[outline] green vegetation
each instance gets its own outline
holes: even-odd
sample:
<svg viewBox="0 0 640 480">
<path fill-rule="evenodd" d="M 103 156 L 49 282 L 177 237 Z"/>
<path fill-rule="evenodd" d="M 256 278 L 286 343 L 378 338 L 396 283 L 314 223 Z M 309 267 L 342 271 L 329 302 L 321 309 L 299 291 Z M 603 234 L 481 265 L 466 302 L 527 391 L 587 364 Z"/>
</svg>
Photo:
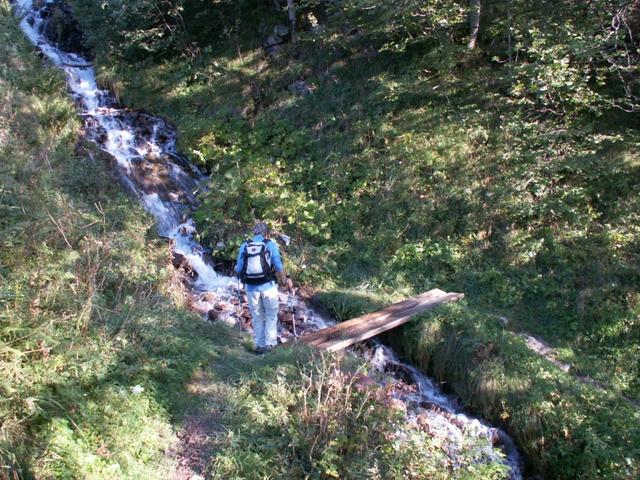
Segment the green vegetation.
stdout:
<svg viewBox="0 0 640 480">
<path fill-rule="evenodd" d="M 439 316 L 435 332 L 425 322 L 406 330 L 427 329 L 432 337 L 407 342 L 406 351 L 420 365 L 446 379 L 474 407 L 494 419 L 501 419 L 529 454 L 536 469 L 551 478 L 627 478 L 638 474 L 637 403 L 640 399 L 640 222 L 639 103 L 638 48 L 640 9 L 637 1 L 597 0 L 592 2 L 501 0 L 484 3 L 477 49 L 468 50 L 467 3 L 453 0 L 419 2 L 415 0 L 326 2 L 327 21 L 315 31 L 300 32 L 298 44 L 285 44 L 274 57 L 265 57 L 260 45 L 277 23 L 286 23 L 286 15 L 267 1 L 177 1 L 182 14 L 161 24 L 158 17 L 124 13 L 115 3 L 99 11 L 92 0 L 74 0 L 99 61 L 103 83 L 113 86 L 125 103 L 163 114 L 178 124 L 182 150 L 212 173 L 210 188 L 196 216 L 204 238 L 211 246 L 224 239 L 228 246 L 217 254 L 230 257 L 252 216 L 263 217 L 295 239 L 288 253 L 296 279 L 331 291 L 321 297 L 338 313 L 359 311 L 368 296 L 401 296 L 437 287 L 467 293 L 468 308 Z M 510 330 L 528 332 L 546 339 L 574 369 L 568 376 L 525 350 L 521 341 L 493 325 L 497 315 L 508 318 Z M 473 342 L 505 344 L 497 357 L 474 364 Z M 470 387 L 483 368 L 494 380 L 490 389 Z M 588 375 L 606 389 L 577 383 L 575 377 Z M 313 93 L 300 96 L 292 85 L 303 80 Z M 322 2 L 300 2 L 302 17 Z M 152 30 L 163 43 L 143 39 Z"/>
<path fill-rule="evenodd" d="M 212 173 L 210 189 L 196 217 L 210 246 L 223 239 L 229 247 L 218 254 L 230 256 L 252 215 L 264 218 L 295 238 L 289 253 L 297 279 L 329 288 L 365 285 L 375 291 L 408 293 L 436 287 L 465 291 L 475 307 L 508 316 L 516 326 L 560 346 L 578 370 L 633 398 L 640 398 L 638 355 L 638 211 L 637 53 L 626 38 L 626 28 L 612 29 L 612 19 L 623 2 L 600 0 L 592 3 L 503 1 L 488 4 L 483 15 L 479 49 L 468 51 L 464 3 L 455 2 L 344 2 L 328 8 L 328 23 L 316 32 L 301 32 L 298 45 L 286 45 L 276 57 L 266 59 L 258 45 L 285 16 L 266 1 L 185 3 L 174 29 L 157 36 L 174 39 L 172 45 L 142 44 L 138 36 L 161 24 L 154 16 L 125 14 L 115 5 L 97 12 L 91 0 L 76 0 L 75 4 L 98 56 L 102 81 L 116 90 L 125 103 L 163 114 L 178 124 L 182 150 Z M 289 86 L 303 80 L 314 94 L 298 95 Z M 630 30 L 637 27 L 638 8 L 625 9 Z M 620 65 L 629 51 L 630 66 Z M 124 22 L 121 29 L 110 28 L 116 22 Z M 133 54 L 144 47 L 152 53 Z M 558 17 L 548 20 L 550 8 Z"/>
<path fill-rule="evenodd" d="M 529 351 L 522 338 L 504 330 L 497 318 L 479 314 L 463 306 L 455 306 L 436 316 L 414 323 L 389 340 L 394 346 L 459 394 L 468 406 L 492 421 L 506 425 L 518 444 L 531 460 L 535 469 L 544 473 L 545 478 L 571 479 L 576 478 L 636 478 L 639 472 L 637 447 L 640 443 L 639 414 L 637 404 L 631 404 L 620 396 L 597 388 L 566 375 L 543 358 Z"/>
<path fill-rule="evenodd" d="M 19 31 L 6 1 L 0 1 L 0 238 L 0 479 L 55 479 L 173 478 L 180 448 L 176 434 L 185 419 L 202 416 L 211 423 L 212 447 L 216 454 L 206 472 L 213 478 L 414 478 L 505 478 L 503 465 L 475 462 L 485 444 L 469 440 L 467 463 L 445 466 L 442 450 L 422 431 L 402 424 L 402 412 L 383 389 L 356 384 L 364 369 L 357 364 L 343 365 L 336 358 L 311 359 L 305 350 L 280 349 L 266 359 L 252 355 L 245 346 L 247 337 L 220 324 L 205 322 L 182 307 L 181 286 L 170 263 L 167 245 L 157 239 L 152 222 L 136 202 L 125 195 L 99 152 L 80 139 L 80 123 L 59 71 L 45 66 Z"/>
</svg>

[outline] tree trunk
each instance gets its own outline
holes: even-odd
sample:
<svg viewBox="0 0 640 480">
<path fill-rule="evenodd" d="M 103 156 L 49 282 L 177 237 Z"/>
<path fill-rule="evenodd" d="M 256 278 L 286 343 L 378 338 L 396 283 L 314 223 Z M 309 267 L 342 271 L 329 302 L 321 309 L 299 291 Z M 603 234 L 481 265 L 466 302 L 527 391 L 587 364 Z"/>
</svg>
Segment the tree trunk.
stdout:
<svg viewBox="0 0 640 480">
<path fill-rule="evenodd" d="M 292 43 L 295 43 L 297 41 L 296 24 L 296 12 L 294 2 L 293 0 L 287 0 L 287 7 L 290 25 L 291 39 Z"/>
<path fill-rule="evenodd" d="M 476 46 L 480 27 L 481 5 L 481 0 L 470 0 L 470 13 L 469 17 L 471 34 L 468 46 L 469 49 L 474 49 Z"/>
</svg>

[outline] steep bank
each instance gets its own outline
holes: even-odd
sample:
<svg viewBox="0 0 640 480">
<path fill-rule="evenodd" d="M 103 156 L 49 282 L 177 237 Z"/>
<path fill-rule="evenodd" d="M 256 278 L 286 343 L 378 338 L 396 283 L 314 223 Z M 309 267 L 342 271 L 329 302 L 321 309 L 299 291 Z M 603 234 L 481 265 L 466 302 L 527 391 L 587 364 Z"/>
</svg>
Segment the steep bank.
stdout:
<svg viewBox="0 0 640 480">
<path fill-rule="evenodd" d="M 44 64 L 21 32 L 7 2 L 0 2 L 0 99 L 0 246 L 0 478 L 164 478 L 173 467 L 162 451 L 177 441 L 170 418 L 184 407 L 183 385 L 196 367 L 216 354 L 210 340 L 221 333 L 173 305 L 168 287 L 173 284 L 166 246 L 155 238 L 152 222 L 124 192 L 98 152 L 83 140 L 77 112 L 58 70 Z"/>
</svg>

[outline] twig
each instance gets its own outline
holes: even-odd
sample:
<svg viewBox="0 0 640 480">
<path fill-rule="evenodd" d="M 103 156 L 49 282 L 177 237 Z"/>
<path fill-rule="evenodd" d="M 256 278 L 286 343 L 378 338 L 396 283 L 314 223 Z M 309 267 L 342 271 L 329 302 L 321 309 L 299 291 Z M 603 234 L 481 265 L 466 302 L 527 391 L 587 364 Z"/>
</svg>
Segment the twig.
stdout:
<svg viewBox="0 0 640 480">
<path fill-rule="evenodd" d="M 47 214 L 58 230 L 62 236 L 65 242 L 69 248 L 73 249 L 72 245 L 70 244 L 62 227 L 51 215 L 47 210 Z"/>
</svg>

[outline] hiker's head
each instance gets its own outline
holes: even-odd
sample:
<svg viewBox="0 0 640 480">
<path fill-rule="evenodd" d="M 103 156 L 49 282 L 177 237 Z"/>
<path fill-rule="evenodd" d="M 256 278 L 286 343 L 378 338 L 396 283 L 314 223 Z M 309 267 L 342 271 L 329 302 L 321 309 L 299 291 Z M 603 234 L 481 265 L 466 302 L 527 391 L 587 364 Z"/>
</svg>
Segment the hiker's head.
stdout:
<svg viewBox="0 0 640 480">
<path fill-rule="evenodd" d="M 265 237 L 265 238 L 268 237 L 269 233 L 269 229 L 267 225 L 263 222 L 259 221 L 254 225 L 253 230 L 253 234 L 256 235 L 261 235 Z"/>
</svg>

